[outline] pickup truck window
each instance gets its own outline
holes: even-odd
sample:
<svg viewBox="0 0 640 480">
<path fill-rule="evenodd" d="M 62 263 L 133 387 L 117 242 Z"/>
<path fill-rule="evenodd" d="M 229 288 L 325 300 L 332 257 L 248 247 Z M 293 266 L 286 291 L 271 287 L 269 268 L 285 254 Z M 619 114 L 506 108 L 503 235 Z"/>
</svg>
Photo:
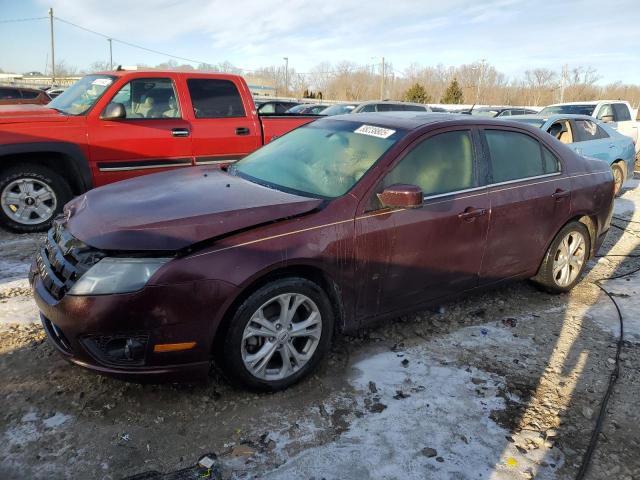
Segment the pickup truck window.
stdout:
<svg viewBox="0 0 640 480">
<path fill-rule="evenodd" d="M 136 79 L 126 84 L 115 94 L 110 103 L 120 103 L 125 107 L 127 119 L 136 119 L 145 118 L 149 119 L 176 118 L 180 118 L 180 112 L 173 83 L 169 78 L 149 78 L 147 79 Z"/>
<path fill-rule="evenodd" d="M 611 104 L 605 104 L 603 105 L 602 105 L 598 113 L 597 114 L 597 118 L 602 121 L 603 117 L 608 116 L 613 117 L 614 113 L 613 114 L 613 109 Z"/>
<path fill-rule="evenodd" d="M 82 78 L 49 103 L 48 107 L 69 115 L 82 115 L 89 111 L 114 81 L 114 77 L 106 75 L 89 75 Z"/>
<path fill-rule="evenodd" d="M 595 140 L 604 138 L 608 138 L 609 136 L 604 130 L 595 123 L 591 121 L 587 120 L 575 120 L 575 122 L 577 133 L 577 142 L 584 141 Z"/>
<path fill-rule="evenodd" d="M 617 122 L 623 121 L 627 121 L 631 120 L 631 116 L 628 108 L 626 104 L 620 103 L 613 104 L 614 116 L 614 120 Z"/>
<path fill-rule="evenodd" d="M 328 120 L 319 120 L 297 129 L 275 140 L 236 163 L 229 171 L 251 181 L 277 189 L 314 197 L 335 198 L 348 192 L 373 164 L 393 145 L 406 134 L 405 130 L 390 130 L 355 122 Z"/>
<path fill-rule="evenodd" d="M 233 82 L 227 80 L 207 79 L 188 79 L 187 84 L 193 107 L 195 118 L 213 118 L 244 117 L 246 116 L 241 97 L 236 87 Z"/>
</svg>

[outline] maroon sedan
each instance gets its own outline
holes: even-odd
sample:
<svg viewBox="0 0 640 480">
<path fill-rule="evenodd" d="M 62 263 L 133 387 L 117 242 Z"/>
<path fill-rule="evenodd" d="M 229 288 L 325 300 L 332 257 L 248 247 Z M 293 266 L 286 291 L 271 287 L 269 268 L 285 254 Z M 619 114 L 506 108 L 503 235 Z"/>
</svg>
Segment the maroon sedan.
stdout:
<svg viewBox="0 0 640 480">
<path fill-rule="evenodd" d="M 30 276 L 45 330 L 60 352 L 72 362 L 97 371 L 122 377 L 183 380 L 207 373 L 213 359 L 233 382 L 255 389 L 274 390 L 289 386 L 313 370 L 329 347 L 334 331 L 351 332 L 375 320 L 388 319 L 446 298 L 507 280 L 531 278 L 551 292 L 566 292 L 577 283 L 588 259 L 596 253 L 610 225 L 614 184 L 608 164 L 578 156 L 551 136 L 523 124 L 464 116 L 406 113 L 339 115 L 298 128 L 243 159 L 227 171 L 204 167 L 149 175 L 95 189 L 69 203 L 36 258 Z"/>
</svg>

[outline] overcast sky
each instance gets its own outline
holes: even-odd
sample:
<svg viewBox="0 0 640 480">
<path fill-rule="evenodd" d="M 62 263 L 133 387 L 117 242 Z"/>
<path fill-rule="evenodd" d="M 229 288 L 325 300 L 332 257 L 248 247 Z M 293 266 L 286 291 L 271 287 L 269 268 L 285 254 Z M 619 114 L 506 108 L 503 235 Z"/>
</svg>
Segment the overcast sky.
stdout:
<svg viewBox="0 0 640 480">
<path fill-rule="evenodd" d="M 205 1 L 199 0 L 0 0 L 0 20 L 46 16 L 50 5 L 56 16 L 125 41 L 140 44 L 149 48 L 213 64 L 225 61 L 246 69 L 283 63 L 283 57 L 289 57 L 289 65 L 302 73 L 322 61 L 350 60 L 362 64 L 377 63 L 382 55 L 400 72 L 411 63 L 457 65 L 485 59 L 509 77 L 520 77 L 525 70 L 540 67 L 560 70 L 562 65 L 595 67 L 602 77 L 601 84 L 616 81 L 640 84 L 640 0 L 529 1 L 509 0 L 439 0 L 435 1 L 371 0 L 367 1 L 337 0 L 312 1 L 304 0 Z M 47 19 L 16 23 L 0 23 L 0 68 L 6 71 L 44 71 L 49 51 L 49 32 Z M 96 60 L 108 60 L 108 45 L 106 40 L 68 25 L 56 22 L 56 58 L 83 69 Z M 114 61 L 125 65 L 142 64 L 154 65 L 166 61 L 168 57 L 114 43 Z"/>
</svg>

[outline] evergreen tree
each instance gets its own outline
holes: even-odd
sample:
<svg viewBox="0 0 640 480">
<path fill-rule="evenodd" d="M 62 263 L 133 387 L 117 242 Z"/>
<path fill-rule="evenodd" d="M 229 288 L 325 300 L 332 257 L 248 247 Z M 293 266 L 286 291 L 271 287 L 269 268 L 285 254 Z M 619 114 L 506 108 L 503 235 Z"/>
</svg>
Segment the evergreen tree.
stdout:
<svg viewBox="0 0 640 480">
<path fill-rule="evenodd" d="M 417 82 L 404 92 L 403 97 L 404 101 L 410 102 L 421 103 L 428 103 L 432 101 L 431 97 L 426 90 L 421 84 Z"/>
<path fill-rule="evenodd" d="M 449 85 L 446 90 L 441 100 L 441 103 L 446 104 L 459 104 L 463 103 L 463 92 L 460 87 L 458 83 L 456 78 L 454 78 Z"/>
</svg>

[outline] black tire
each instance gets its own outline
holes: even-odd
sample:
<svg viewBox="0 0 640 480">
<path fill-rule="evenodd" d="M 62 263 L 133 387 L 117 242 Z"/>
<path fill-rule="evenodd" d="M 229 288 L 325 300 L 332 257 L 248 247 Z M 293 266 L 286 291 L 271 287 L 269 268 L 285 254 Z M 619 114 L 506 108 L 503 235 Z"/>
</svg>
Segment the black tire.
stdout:
<svg viewBox="0 0 640 480">
<path fill-rule="evenodd" d="M 622 188 L 625 181 L 625 172 L 623 167 L 619 163 L 615 163 L 611 165 L 611 169 L 614 179 L 615 185 L 614 196 L 616 197 L 620 196 L 622 192 Z"/>
<path fill-rule="evenodd" d="M 28 233 L 46 231 L 51 225 L 52 219 L 61 212 L 64 206 L 73 196 L 70 186 L 64 178 L 52 170 L 47 167 L 35 164 L 24 164 L 12 166 L 0 172 L 0 198 L 12 182 L 22 179 L 28 180 L 29 179 L 44 183 L 53 193 L 55 201 L 55 207 L 49 217 L 40 222 L 34 223 L 22 223 L 11 217 L 5 211 L 4 206 L 0 205 L 0 226 L 17 233 Z"/>
<path fill-rule="evenodd" d="M 549 293 L 564 293 L 570 291 L 580 280 L 590 256 L 591 242 L 590 234 L 585 226 L 581 222 L 573 221 L 567 224 L 559 231 L 545 255 L 537 275 L 530 279 Z M 571 232 L 579 232 L 584 237 L 584 258 L 582 264 L 578 273 L 573 281 L 566 285 L 559 285 L 554 277 L 553 270 L 554 263 L 562 240 Z"/>
<path fill-rule="evenodd" d="M 259 391 L 276 391 L 284 389 L 294 384 L 309 374 L 315 369 L 330 347 L 333 334 L 334 322 L 334 313 L 329 298 L 319 285 L 306 279 L 297 277 L 291 277 L 275 280 L 253 292 L 237 309 L 231 320 L 224 339 L 218 345 L 222 344 L 222 349 L 216 355 L 216 362 L 222 368 L 222 372 L 229 381 L 237 386 Z M 298 370 L 287 377 L 277 380 L 266 380 L 253 375 L 245 366 L 242 356 L 243 334 L 246 327 L 254 313 L 264 304 L 275 297 L 287 293 L 302 294 L 312 300 L 317 306 L 321 316 L 322 330 L 316 349 L 311 358 Z"/>
</svg>

